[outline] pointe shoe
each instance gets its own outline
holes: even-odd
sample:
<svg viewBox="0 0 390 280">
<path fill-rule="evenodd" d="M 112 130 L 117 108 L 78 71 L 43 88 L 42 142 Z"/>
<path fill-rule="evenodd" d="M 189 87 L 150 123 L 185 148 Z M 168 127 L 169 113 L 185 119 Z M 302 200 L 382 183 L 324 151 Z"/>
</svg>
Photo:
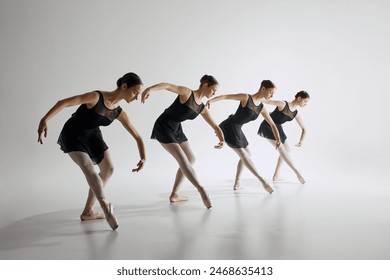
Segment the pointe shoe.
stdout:
<svg viewBox="0 0 390 280">
<path fill-rule="evenodd" d="M 244 188 L 243 184 L 242 186 L 240 182 L 236 182 L 233 187 L 234 191 L 235 190 L 243 189 Z"/>
<path fill-rule="evenodd" d="M 110 202 L 107 207 L 108 208 L 107 211 L 108 211 L 105 215 L 107 223 L 109 224 L 113 231 L 114 231 L 119 227 L 118 222 L 113 212 L 114 207 L 113 206 Z"/>
<path fill-rule="evenodd" d="M 209 199 L 208 195 L 206 199 L 202 199 L 203 202 L 207 209 L 210 209 L 212 206 L 210 198 Z"/>
<path fill-rule="evenodd" d="M 172 195 L 174 196 L 170 196 L 169 199 L 169 200 L 171 203 L 180 202 L 188 201 L 188 197 L 177 195 Z"/>
<path fill-rule="evenodd" d="M 201 196 L 203 202 L 207 209 L 210 209 L 212 206 L 210 199 L 210 198 L 206 193 L 204 189 L 202 188 L 199 192 Z"/>
<path fill-rule="evenodd" d="M 81 221 L 89 221 L 93 220 L 104 219 L 105 217 L 106 216 L 102 213 L 98 213 L 93 211 L 91 213 L 87 214 L 86 215 L 82 214 L 80 216 Z"/>
<path fill-rule="evenodd" d="M 277 182 L 278 181 L 283 181 L 284 179 L 284 178 L 278 175 L 274 175 L 272 180 Z"/>
<path fill-rule="evenodd" d="M 274 193 L 273 192 L 273 190 L 269 184 L 266 184 L 264 187 L 265 190 L 270 194 Z"/>
<path fill-rule="evenodd" d="M 305 184 L 305 182 L 304 178 L 300 175 L 296 176 L 298 177 L 298 180 L 302 183 L 300 184 Z"/>
</svg>

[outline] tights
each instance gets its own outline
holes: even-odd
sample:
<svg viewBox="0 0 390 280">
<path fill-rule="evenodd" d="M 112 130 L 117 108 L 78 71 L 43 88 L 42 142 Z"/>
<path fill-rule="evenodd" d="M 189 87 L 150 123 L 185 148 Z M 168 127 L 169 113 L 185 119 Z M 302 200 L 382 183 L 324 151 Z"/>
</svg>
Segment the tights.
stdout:
<svg viewBox="0 0 390 280">
<path fill-rule="evenodd" d="M 100 171 L 101 172 L 97 173 L 93 164 L 91 160 L 87 154 L 83 152 L 69 152 L 69 155 L 74 162 L 79 166 L 83 173 L 86 179 L 89 186 L 89 190 L 87 199 L 83 214 L 89 214 L 93 209 L 93 205 L 97 199 L 103 209 L 106 208 L 106 200 L 103 189 L 113 172 L 113 166 L 109 152 L 106 149 L 102 162 L 98 164 Z"/>
<path fill-rule="evenodd" d="M 251 159 L 251 155 L 249 150 L 247 146 L 246 148 L 233 148 L 233 150 L 237 153 L 240 158 L 240 159 L 237 165 L 236 182 L 238 181 L 242 171 L 244 164 L 248 169 L 263 185 L 263 186 L 268 185 L 264 178 L 260 175 Z"/>
<path fill-rule="evenodd" d="M 211 206 L 208 196 L 205 191 L 203 187 L 200 183 L 194 170 L 192 164 L 195 160 L 194 156 L 187 141 L 180 144 L 176 143 L 167 143 L 169 144 L 161 143 L 161 144 L 175 159 L 179 165 L 179 170 L 177 171 L 175 180 L 171 196 L 178 195 L 179 188 L 185 176 L 194 186 L 198 191 L 200 193 L 201 197 L 207 208 L 210 208 Z"/>
<path fill-rule="evenodd" d="M 280 155 L 278 158 L 277 164 L 275 169 L 274 178 L 277 178 L 280 168 L 283 162 L 283 161 L 291 168 L 298 178 L 301 183 L 304 185 L 305 181 L 293 162 L 289 154 L 290 149 L 286 141 L 285 143 L 280 145 L 281 146 L 277 149 Z M 275 146 L 275 140 L 269 140 L 271 144 Z"/>
</svg>

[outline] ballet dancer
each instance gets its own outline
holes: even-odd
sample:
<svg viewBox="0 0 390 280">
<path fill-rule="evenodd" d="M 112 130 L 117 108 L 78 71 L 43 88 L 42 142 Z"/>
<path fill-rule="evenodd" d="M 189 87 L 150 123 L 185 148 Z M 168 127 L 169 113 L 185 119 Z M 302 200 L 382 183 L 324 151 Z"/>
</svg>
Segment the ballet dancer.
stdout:
<svg viewBox="0 0 390 280">
<path fill-rule="evenodd" d="M 209 108 L 212 103 L 225 99 L 230 100 L 238 100 L 240 103 L 235 113 L 231 115 L 219 125 L 224 134 L 225 142 L 236 152 L 240 159 L 237 166 L 236 178 L 233 188 L 236 190 L 242 187 L 239 178 L 244 165 L 250 170 L 261 183 L 266 191 L 271 194 L 273 190 L 266 180 L 260 175 L 251 159 L 251 154 L 248 148 L 248 142 L 242 130 L 242 126 L 248 122 L 256 120 L 260 113 L 264 117 L 265 121 L 269 123 L 276 140 L 274 144 L 277 150 L 280 144 L 279 135 L 276 127 L 263 104 L 264 101 L 270 99 L 273 95 L 277 87 L 269 80 L 263 80 L 258 91 L 253 94 L 246 94 L 242 93 L 221 95 L 211 99 L 205 104 Z"/>
<path fill-rule="evenodd" d="M 142 89 L 143 84 L 139 76 L 134 73 L 128 73 L 117 80 L 117 88 L 112 91 L 93 91 L 71 97 L 58 101 L 46 114 L 40 121 L 38 129 L 38 142 L 43 145 L 43 136 L 46 137 L 48 129 L 47 123 L 53 117 L 65 108 L 72 106 L 80 105 L 76 111 L 64 125 L 59 137 L 58 143 L 63 151 L 68 154 L 73 161 L 79 166 L 85 177 L 89 186 L 89 191 L 86 203 L 80 218 L 83 221 L 89 220 L 106 219 L 110 227 L 115 231 L 118 227 L 118 222 L 113 212 L 113 205 L 107 201 L 103 189 L 113 172 L 113 165 L 108 148 L 103 138 L 99 126 L 108 126 L 116 119 L 120 121 L 126 130 L 130 133 L 137 143 L 140 159 L 136 167 L 131 171 L 138 172 L 143 168 L 146 158 L 144 144 L 140 135 L 134 127 L 125 111 L 119 106 L 119 102 L 123 100 L 129 103 L 137 99 L 139 94 Z M 94 203 L 97 199 L 105 215 L 94 211 Z M 100 172 L 96 172 L 94 165 L 98 165 Z"/>
<path fill-rule="evenodd" d="M 299 180 L 303 185 L 305 182 L 304 178 L 295 166 L 289 154 L 290 149 L 286 141 L 287 137 L 283 130 L 282 124 L 289 121 L 296 120 L 301 129 L 301 135 L 299 141 L 295 146 L 300 147 L 302 144 L 306 134 L 306 130 L 302 120 L 298 113 L 297 108 L 306 106 L 311 98 L 307 92 L 302 90 L 297 93 L 291 102 L 275 100 L 268 100 L 263 103 L 265 103 L 276 106 L 275 110 L 270 115 L 278 130 L 282 143 L 278 149 L 279 155 L 273 177 L 273 181 L 278 181 L 282 180 L 279 173 L 283 160 L 291 168 Z M 270 127 L 269 124 L 263 121 L 260 126 L 258 132 L 259 135 L 267 139 L 274 145 L 275 139 Z"/>
<path fill-rule="evenodd" d="M 179 95 L 175 100 L 156 120 L 153 128 L 151 138 L 159 141 L 166 151 L 173 156 L 179 165 L 171 194 L 169 198 L 170 202 L 176 202 L 187 201 L 188 197 L 180 195 L 180 186 L 185 176 L 196 188 L 200 194 L 204 204 L 208 209 L 212 207 L 211 201 L 205 190 L 199 181 L 192 165 L 195 161 L 195 157 L 190 147 L 189 142 L 182 129 L 181 122 L 190 119 L 194 119 L 200 114 L 204 119 L 214 130 L 220 142 L 214 147 L 218 149 L 222 148 L 224 143 L 224 137 L 221 130 L 212 118 L 209 111 L 201 101 L 204 97 L 209 98 L 213 96 L 219 87 L 217 80 L 213 76 L 205 75 L 201 78 L 199 88 L 193 91 L 189 88 L 168 83 L 160 83 L 146 88 L 142 93 L 141 103 L 144 103 L 152 91 L 157 91 L 166 90 Z"/>
</svg>

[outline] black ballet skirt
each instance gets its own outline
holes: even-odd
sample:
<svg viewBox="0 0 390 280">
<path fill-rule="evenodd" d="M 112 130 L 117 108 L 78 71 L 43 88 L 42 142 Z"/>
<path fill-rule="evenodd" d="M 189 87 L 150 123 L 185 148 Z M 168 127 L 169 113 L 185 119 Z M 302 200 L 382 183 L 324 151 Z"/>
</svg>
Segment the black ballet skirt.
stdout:
<svg viewBox="0 0 390 280">
<path fill-rule="evenodd" d="M 249 144 L 241 128 L 244 124 L 257 119 L 264 105 L 261 102 L 257 107 L 253 101 L 251 95 L 248 95 L 248 99 L 247 103 L 244 108 L 240 103 L 235 114 L 231 115 L 218 126 L 223 130 L 225 141 L 230 147 L 235 148 L 246 148 Z"/>
<path fill-rule="evenodd" d="M 193 91 L 187 101 L 183 105 L 180 101 L 180 96 L 178 96 L 172 104 L 159 116 L 154 125 L 152 132 L 151 138 L 157 140 L 161 143 L 179 143 L 179 144 L 188 140 L 183 131 L 182 128 L 181 122 L 194 119 L 201 113 L 205 105 L 202 103 L 197 105 L 195 99 Z"/>
<path fill-rule="evenodd" d="M 287 137 L 284 132 L 283 129 L 282 124 L 288 121 L 290 121 L 294 119 L 298 112 L 297 110 L 293 111 L 290 110 L 289 106 L 287 101 L 285 101 L 286 105 L 284 107 L 280 112 L 277 106 L 275 109 L 270 115 L 274 122 L 279 132 L 281 142 L 283 143 L 286 141 Z M 276 140 L 274 134 L 273 134 L 271 126 L 264 120 L 261 124 L 258 131 L 258 134 L 263 137 L 268 139 L 275 140 Z"/>
<path fill-rule="evenodd" d="M 76 151 L 84 152 L 88 154 L 94 164 L 98 164 L 104 159 L 104 153 L 108 148 L 108 147 L 103 139 L 99 126 L 107 126 L 111 124 L 115 118 L 117 118 L 122 110 L 120 106 L 114 109 L 107 108 L 104 103 L 103 95 L 100 91 L 96 91 L 99 93 L 99 99 L 96 105 L 90 109 L 87 108 L 86 104 L 82 104 L 64 125 L 57 142 L 65 153 Z"/>
</svg>

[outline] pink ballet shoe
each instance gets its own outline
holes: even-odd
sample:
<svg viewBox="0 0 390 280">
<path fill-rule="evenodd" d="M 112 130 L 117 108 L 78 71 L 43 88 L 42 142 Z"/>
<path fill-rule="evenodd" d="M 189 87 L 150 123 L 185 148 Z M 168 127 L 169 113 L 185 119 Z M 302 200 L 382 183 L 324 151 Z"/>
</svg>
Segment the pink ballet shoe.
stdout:
<svg viewBox="0 0 390 280">
<path fill-rule="evenodd" d="M 203 202 L 207 209 L 210 209 L 212 206 L 209 196 L 208 196 L 203 188 L 202 188 L 198 190 L 200 191 L 199 192 L 201 196 Z"/>
<path fill-rule="evenodd" d="M 210 209 L 212 206 L 211 202 L 209 197 L 205 198 L 207 199 L 202 199 L 203 202 L 207 209 Z"/>
<path fill-rule="evenodd" d="M 244 189 L 244 187 L 243 184 L 242 186 L 240 182 L 236 182 L 233 187 L 234 190 Z"/>
<path fill-rule="evenodd" d="M 264 187 L 265 190 L 270 194 L 272 194 L 274 190 L 273 190 L 269 184 L 266 184 Z"/>
<path fill-rule="evenodd" d="M 188 197 L 183 196 L 179 195 L 174 195 L 169 197 L 169 201 L 172 203 L 181 202 L 188 201 Z"/>
<path fill-rule="evenodd" d="M 112 204 L 110 202 L 107 207 L 107 214 L 105 211 L 105 215 L 107 223 L 109 224 L 113 231 L 114 231 L 119 227 L 117 219 L 114 214 L 113 211 L 114 208 Z"/>
<path fill-rule="evenodd" d="M 299 181 L 300 181 L 301 184 L 305 184 L 305 179 L 300 175 L 297 176 Z"/>
<path fill-rule="evenodd" d="M 86 215 L 82 214 L 80 216 L 81 221 L 89 221 L 93 220 L 104 219 L 105 217 L 106 216 L 102 213 L 98 213 L 93 211 L 91 213 L 87 214 Z"/>
</svg>

